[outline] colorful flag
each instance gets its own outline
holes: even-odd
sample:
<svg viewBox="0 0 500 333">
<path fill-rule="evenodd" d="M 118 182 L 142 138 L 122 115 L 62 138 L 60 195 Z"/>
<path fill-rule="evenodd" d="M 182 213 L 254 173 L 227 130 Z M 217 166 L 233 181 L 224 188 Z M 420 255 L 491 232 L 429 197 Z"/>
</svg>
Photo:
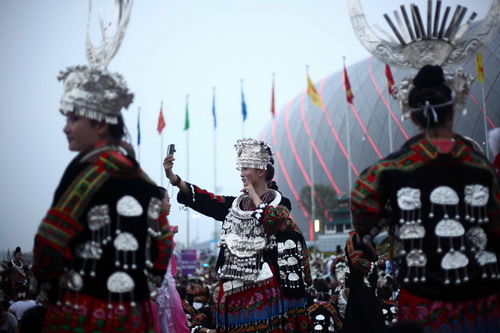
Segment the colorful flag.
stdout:
<svg viewBox="0 0 500 333">
<path fill-rule="evenodd" d="M 385 72 L 386 76 L 388 85 L 388 91 L 390 95 L 394 98 L 395 98 L 396 92 L 396 88 L 394 79 L 389 65 L 387 64 L 386 63 Z"/>
<path fill-rule="evenodd" d="M 140 124 L 140 106 L 138 109 L 137 127 L 137 145 L 140 146 L 141 139 Z"/>
<path fill-rule="evenodd" d="M 274 74 L 273 77 L 272 88 L 271 105 L 271 112 L 273 119 L 275 115 L 275 87 Z"/>
<path fill-rule="evenodd" d="M 188 99 L 189 95 L 188 94 L 186 98 L 186 102 L 185 119 L 185 123 L 183 131 L 184 130 L 188 130 L 190 127 L 189 115 L 188 106 Z"/>
<path fill-rule="evenodd" d="M 315 87 L 308 74 L 307 77 L 308 85 L 308 89 L 307 91 L 310 97 L 313 104 L 321 108 L 323 106 L 319 95 L 317 92 Z"/>
<path fill-rule="evenodd" d="M 478 81 L 484 84 L 484 70 L 483 61 L 482 52 L 479 52 L 476 56 L 476 65 L 477 77 Z"/>
<path fill-rule="evenodd" d="M 241 87 L 241 103 L 242 111 L 243 121 L 245 121 L 247 117 L 247 109 L 244 96 L 243 87 Z"/>
<path fill-rule="evenodd" d="M 217 124 L 216 117 L 215 99 L 215 86 L 213 89 L 213 104 L 212 109 L 213 119 L 214 129 L 215 129 Z"/>
<path fill-rule="evenodd" d="M 346 68 L 344 64 L 344 80 L 346 96 L 347 102 L 351 104 L 353 103 L 353 100 L 354 96 L 351 90 L 350 82 L 349 81 Z"/>
<path fill-rule="evenodd" d="M 158 122 L 157 129 L 159 133 L 160 135 L 163 129 L 164 129 L 166 125 L 163 115 L 162 111 L 162 107 L 161 105 L 160 112 Z"/>
</svg>

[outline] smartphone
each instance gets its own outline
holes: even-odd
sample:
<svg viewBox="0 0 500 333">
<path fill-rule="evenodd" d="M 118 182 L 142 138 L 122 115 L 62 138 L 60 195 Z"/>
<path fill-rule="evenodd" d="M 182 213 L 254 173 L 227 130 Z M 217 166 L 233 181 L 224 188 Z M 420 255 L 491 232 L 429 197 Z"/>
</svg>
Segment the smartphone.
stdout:
<svg viewBox="0 0 500 333">
<path fill-rule="evenodd" d="M 169 155 L 173 155 L 176 150 L 175 149 L 175 144 L 169 144 L 167 148 L 167 156 Z"/>
</svg>

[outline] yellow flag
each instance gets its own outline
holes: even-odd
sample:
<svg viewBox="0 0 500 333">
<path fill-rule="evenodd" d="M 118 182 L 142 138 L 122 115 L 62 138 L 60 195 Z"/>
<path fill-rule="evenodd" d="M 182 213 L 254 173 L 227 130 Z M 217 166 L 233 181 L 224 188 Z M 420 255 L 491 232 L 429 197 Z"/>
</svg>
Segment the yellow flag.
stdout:
<svg viewBox="0 0 500 333">
<path fill-rule="evenodd" d="M 307 78 L 308 82 L 308 91 L 307 89 L 308 94 L 311 98 L 312 103 L 321 108 L 322 108 L 323 105 L 320 98 L 319 94 L 318 94 L 314 85 L 309 76 L 308 74 Z"/>
<path fill-rule="evenodd" d="M 484 71 L 482 54 L 480 51 L 476 56 L 476 65 L 477 77 L 478 81 L 484 84 Z"/>
</svg>

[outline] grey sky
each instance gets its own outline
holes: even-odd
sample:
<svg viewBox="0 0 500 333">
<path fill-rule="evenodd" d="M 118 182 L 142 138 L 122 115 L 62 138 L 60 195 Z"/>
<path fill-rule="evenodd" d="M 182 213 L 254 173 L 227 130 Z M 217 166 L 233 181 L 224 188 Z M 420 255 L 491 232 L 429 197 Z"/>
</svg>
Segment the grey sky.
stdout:
<svg viewBox="0 0 500 333">
<path fill-rule="evenodd" d="M 309 64 L 309 73 L 314 83 L 339 70 L 345 55 L 348 66 L 368 56 L 352 31 L 345 0 L 186 0 L 182 1 L 136 0 L 123 44 L 108 69 L 123 73 L 136 100 L 124 115 L 135 146 L 137 110 L 141 106 L 141 163 L 146 172 L 159 184 L 161 177 L 160 137 L 156 130 L 160 101 L 164 101 L 164 114 L 167 124 L 164 133 L 164 151 L 168 143 L 175 143 L 177 147 L 175 171 L 187 179 L 186 153 L 186 134 L 183 130 L 186 94 L 190 95 L 189 111 L 191 120 L 189 180 L 209 190 L 214 191 L 212 100 L 212 88 L 216 85 L 217 139 L 217 185 L 221 194 L 237 195 L 241 188 L 239 175 L 235 168 L 233 144 L 242 134 L 240 79 L 244 79 L 244 90 L 248 113 L 244 130 L 245 136 L 258 137 L 266 122 L 270 121 L 270 106 L 272 73 L 276 73 L 276 110 L 283 108 L 287 101 L 306 88 L 305 64 Z M 63 86 L 55 79 L 59 71 L 71 65 L 86 64 L 84 51 L 88 1 L 70 1 L 0 0 L 0 138 L 1 168 L 0 251 L 20 245 L 24 251 L 30 251 L 36 230 L 51 202 L 54 191 L 66 166 L 75 155 L 68 151 L 66 139 L 62 132 L 65 119 L 57 111 Z M 381 15 L 411 1 L 380 0 L 365 0 L 363 4 L 369 21 L 389 30 Z M 213 223 L 209 218 L 191 219 L 191 239 L 203 241 L 212 237 Z M 179 225 L 178 244 L 186 241 L 186 214 L 174 202 L 169 223 Z M 459 3 L 477 11 L 480 20 L 490 6 L 491 0 L 443 1 L 454 6 Z M 421 7 L 426 8 L 427 1 L 415 0 Z"/>
</svg>

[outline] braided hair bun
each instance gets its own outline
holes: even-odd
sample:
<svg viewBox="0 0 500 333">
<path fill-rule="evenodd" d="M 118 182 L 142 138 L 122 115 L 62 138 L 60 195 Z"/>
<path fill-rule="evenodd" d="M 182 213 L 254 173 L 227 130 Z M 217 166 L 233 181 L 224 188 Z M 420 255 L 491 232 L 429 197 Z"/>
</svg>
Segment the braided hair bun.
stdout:
<svg viewBox="0 0 500 333">
<path fill-rule="evenodd" d="M 443 70 L 440 66 L 434 65 L 426 65 L 420 69 L 413 81 L 413 87 L 409 94 L 409 104 L 411 108 L 416 109 L 412 114 L 414 119 L 422 126 L 431 128 L 444 124 L 449 115 L 453 110 L 453 105 L 449 103 L 452 99 L 452 91 L 446 83 Z M 429 118 L 429 112 L 423 111 L 425 105 L 430 105 L 436 114 Z"/>
</svg>

